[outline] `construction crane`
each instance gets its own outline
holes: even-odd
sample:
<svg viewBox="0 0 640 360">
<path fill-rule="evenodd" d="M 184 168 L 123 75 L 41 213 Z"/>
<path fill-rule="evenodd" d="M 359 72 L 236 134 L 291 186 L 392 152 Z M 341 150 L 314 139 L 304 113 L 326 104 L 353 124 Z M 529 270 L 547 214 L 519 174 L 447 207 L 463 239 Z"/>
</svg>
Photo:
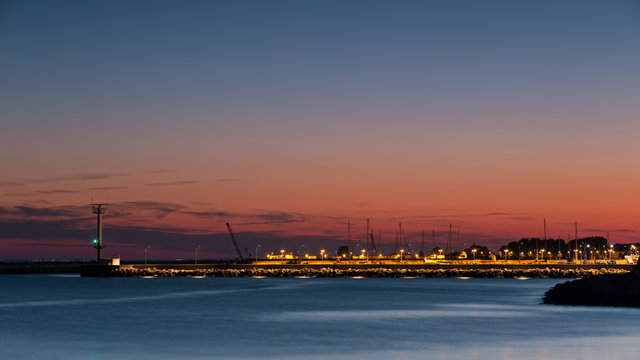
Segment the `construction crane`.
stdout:
<svg viewBox="0 0 640 360">
<path fill-rule="evenodd" d="M 245 259 L 244 258 L 240 250 L 237 242 L 233 232 L 231 228 L 229 223 L 227 221 L 226 225 L 228 229 L 230 236 L 233 242 L 233 244 L 239 260 L 243 261 Z"/>
<path fill-rule="evenodd" d="M 374 236 L 373 229 L 370 233 L 370 236 L 372 248 L 373 251 L 372 255 L 378 253 L 375 244 L 374 240 Z"/>
</svg>

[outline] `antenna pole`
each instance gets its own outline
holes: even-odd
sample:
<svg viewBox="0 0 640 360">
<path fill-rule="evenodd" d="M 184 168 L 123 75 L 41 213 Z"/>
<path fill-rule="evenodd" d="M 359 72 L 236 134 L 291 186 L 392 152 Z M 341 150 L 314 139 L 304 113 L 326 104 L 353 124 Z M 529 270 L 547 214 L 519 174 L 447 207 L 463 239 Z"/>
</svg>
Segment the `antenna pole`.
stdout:
<svg viewBox="0 0 640 360">
<path fill-rule="evenodd" d="M 106 208 L 102 206 L 106 204 L 92 204 L 92 208 L 93 212 L 97 217 L 97 232 L 96 237 L 93 242 L 94 242 L 94 246 L 97 250 L 97 260 L 98 264 L 102 261 L 102 250 L 105 246 L 102 241 L 102 216 L 105 212 Z"/>
</svg>

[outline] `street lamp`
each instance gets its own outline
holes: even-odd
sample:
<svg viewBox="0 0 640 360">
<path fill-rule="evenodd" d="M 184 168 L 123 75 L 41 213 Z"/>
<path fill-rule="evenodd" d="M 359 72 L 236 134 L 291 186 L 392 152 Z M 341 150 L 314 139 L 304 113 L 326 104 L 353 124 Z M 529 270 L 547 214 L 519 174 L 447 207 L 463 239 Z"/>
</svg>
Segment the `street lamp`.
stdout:
<svg viewBox="0 0 640 360">
<path fill-rule="evenodd" d="M 613 249 L 613 245 L 610 245 L 609 254 L 610 252 L 610 261 L 614 260 L 612 259 Z"/>
<path fill-rule="evenodd" d="M 284 258 L 284 254 L 285 250 L 283 249 L 280 250 L 281 254 L 281 260 L 285 259 Z"/>
<path fill-rule="evenodd" d="M 323 262 L 325 258 L 325 250 L 323 249 L 321 249 L 321 258 Z"/>
<path fill-rule="evenodd" d="M 258 256 L 258 248 L 262 247 L 261 246 L 261 244 L 257 244 L 256 246 L 255 259 L 257 261 L 259 257 Z"/>
<path fill-rule="evenodd" d="M 147 263 L 148 256 L 147 258 L 148 249 L 151 247 L 148 244 L 144 249 L 144 262 L 146 266 Z"/>
<path fill-rule="evenodd" d="M 473 255 L 473 259 L 475 262 L 475 256 L 477 249 L 473 249 L 471 250 Z"/>
<path fill-rule="evenodd" d="M 197 264 L 198 256 L 198 248 L 200 248 L 200 247 L 199 243 L 195 248 L 195 264 Z"/>
<path fill-rule="evenodd" d="M 403 257 L 404 249 L 401 249 L 400 251 L 401 255 L 401 259 L 400 257 L 401 263 L 403 261 Z"/>
</svg>

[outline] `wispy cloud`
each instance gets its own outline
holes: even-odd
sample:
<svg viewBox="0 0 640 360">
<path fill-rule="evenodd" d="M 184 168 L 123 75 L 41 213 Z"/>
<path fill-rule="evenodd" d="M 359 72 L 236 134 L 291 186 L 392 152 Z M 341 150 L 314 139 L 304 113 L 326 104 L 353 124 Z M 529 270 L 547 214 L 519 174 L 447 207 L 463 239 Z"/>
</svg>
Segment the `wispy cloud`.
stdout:
<svg viewBox="0 0 640 360">
<path fill-rule="evenodd" d="M 42 207 L 37 207 L 22 205 L 21 206 L 7 207 L 0 207 L 0 215 L 20 218 L 27 217 L 36 217 L 59 218 L 75 218 L 82 217 L 86 214 L 88 214 L 88 206 L 64 206 Z"/>
<path fill-rule="evenodd" d="M 478 217 L 501 217 L 505 219 L 503 220 L 516 221 L 523 221 L 527 222 L 536 220 L 537 218 L 530 216 L 521 214 L 506 212 L 490 212 L 485 214 L 475 215 Z"/>
<path fill-rule="evenodd" d="M 529 222 L 539 220 L 538 218 L 530 216 L 510 216 L 505 218 L 506 220 L 517 221 L 522 221 Z"/>
<path fill-rule="evenodd" d="M 490 212 L 488 213 L 479 215 L 482 216 L 506 216 L 513 215 L 513 214 L 505 212 Z"/>
<path fill-rule="evenodd" d="M 200 217 L 219 217 L 228 218 L 236 216 L 238 216 L 238 214 L 236 214 L 224 211 L 181 211 L 181 213 L 193 216 Z"/>
<path fill-rule="evenodd" d="M 122 177 L 131 175 L 126 173 L 107 173 L 105 172 L 101 173 L 97 172 L 95 173 L 85 173 L 68 175 L 64 176 L 44 177 L 20 180 L 10 181 L 4 181 L 0 182 L 0 185 L 7 186 L 18 186 L 22 185 L 33 184 L 54 183 L 68 181 L 81 181 L 102 180 L 111 178 L 116 177 Z"/>
<path fill-rule="evenodd" d="M 10 196 L 30 196 L 40 194 L 65 194 L 76 193 L 80 192 L 76 190 L 62 189 L 51 189 L 47 190 L 40 190 L 28 192 L 10 193 L 5 194 L 5 195 Z"/>
<path fill-rule="evenodd" d="M 227 231 L 212 234 L 192 233 L 139 226 L 123 226 L 111 223 L 103 232 L 107 250 L 115 247 L 140 249 L 149 244 L 156 251 L 164 250 L 178 252 L 182 251 L 191 253 L 195 244 L 201 244 L 203 251 L 217 252 L 231 258 L 236 256 Z M 0 219 L 0 239 L 16 239 L 31 251 L 36 246 L 50 247 L 59 245 L 62 251 L 67 246 L 72 247 L 87 246 L 87 258 L 93 256 L 93 252 L 88 240 L 92 238 L 94 229 L 90 227 L 84 228 L 79 227 L 77 221 L 68 220 L 52 221 L 47 221 L 39 219 L 30 219 L 19 221 L 8 221 Z M 283 248 L 290 249 L 300 249 L 305 244 L 303 250 L 309 252 L 315 252 L 322 248 L 336 250 L 343 240 L 328 236 L 317 235 L 301 236 L 289 236 L 271 231 L 260 232 L 248 231 L 237 231 L 236 236 L 240 247 L 253 255 L 256 246 L 260 245 L 261 257 L 265 252 Z M 179 253 L 172 253 L 177 257 Z"/>
<path fill-rule="evenodd" d="M 77 174 L 66 176 L 53 177 L 49 177 L 33 179 L 28 182 L 37 183 L 49 183 L 67 181 L 75 181 L 98 180 L 102 180 L 115 177 L 131 176 L 127 173 L 85 173 L 83 174 Z"/>
<path fill-rule="evenodd" d="M 24 182 L 14 181 L 0 181 L 0 186 L 16 186 L 24 184 L 22 183 Z"/>
<path fill-rule="evenodd" d="M 145 172 L 145 173 L 150 174 L 163 174 L 172 173 L 176 173 L 179 171 L 175 169 L 159 169 L 157 170 L 150 170 Z"/>
<path fill-rule="evenodd" d="M 199 183 L 199 181 L 188 180 L 184 180 L 182 181 L 160 182 L 151 183 L 147 184 L 149 186 L 169 186 L 186 185 Z"/>
<path fill-rule="evenodd" d="M 186 207 L 181 204 L 164 202 L 150 201 L 132 201 L 128 202 L 116 203 L 112 205 L 115 208 L 117 208 L 123 211 L 135 212 L 140 210 L 152 212 L 156 218 L 160 219 L 165 217 L 170 214 L 178 212 Z"/>
<path fill-rule="evenodd" d="M 245 179 L 239 178 L 221 178 L 214 180 L 217 182 L 237 182 L 242 181 Z"/>
<path fill-rule="evenodd" d="M 89 190 L 98 191 L 113 190 L 117 190 L 126 189 L 129 187 L 125 186 L 107 186 L 103 187 L 95 187 L 87 189 Z"/>
<path fill-rule="evenodd" d="M 619 229 L 608 229 L 588 228 L 590 229 L 586 229 L 582 230 L 585 232 L 600 233 L 608 233 L 606 232 L 613 233 L 624 233 L 626 234 L 631 233 L 635 233 L 636 231 L 632 229 L 625 229 L 627 228 Z"/>
<path fill-rule="evenodd" d="M 79 191 L 74 190 L 58 189 L 55 189 L 51 190 L 40 190 L 35 193 L 44 194 L 55 194 L 72 193 L 76 193 Z"/>
<path fill-rule="evenodd" d="M 243 225 L 266 224 L 281 224 L 303 222 L 307 221 L 307 217 L 300 214 L 291 213 L 280 211 L 267 211 L 267 212 L 252 214 L 244 214 L 240 216 L 250 220 L 243 223 Z"/>
</svg>

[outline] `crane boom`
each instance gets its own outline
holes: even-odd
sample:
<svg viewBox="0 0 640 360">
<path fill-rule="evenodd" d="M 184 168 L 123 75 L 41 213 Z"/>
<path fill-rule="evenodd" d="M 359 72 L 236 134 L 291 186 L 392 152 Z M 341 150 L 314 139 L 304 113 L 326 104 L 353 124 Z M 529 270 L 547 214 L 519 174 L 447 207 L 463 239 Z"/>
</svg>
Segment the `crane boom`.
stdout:
<svg viewBox="0 0 640 360">
<path fill-rule="evenodd" d="M 377 251 L 374 240 L 374 235 L 372 230 L 370 233 L 370 236 L 371 242 L 373 253 L 373 254 L 377 254 Z"/>
<path fill-rule="evenodd" d="M 234 245 L 236 253 L 237 253 L 239 261 L 240 260 L 244 260 L 244 259 L 240 250 L 237 242 L 233 232 L 231 228 L 229 223 L 227 221 L 226 225 L 228 229 L 229 233 Z"/>
</svg>

